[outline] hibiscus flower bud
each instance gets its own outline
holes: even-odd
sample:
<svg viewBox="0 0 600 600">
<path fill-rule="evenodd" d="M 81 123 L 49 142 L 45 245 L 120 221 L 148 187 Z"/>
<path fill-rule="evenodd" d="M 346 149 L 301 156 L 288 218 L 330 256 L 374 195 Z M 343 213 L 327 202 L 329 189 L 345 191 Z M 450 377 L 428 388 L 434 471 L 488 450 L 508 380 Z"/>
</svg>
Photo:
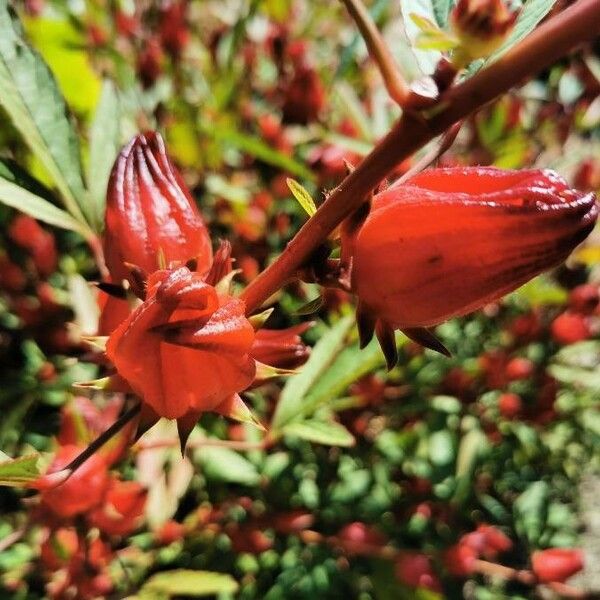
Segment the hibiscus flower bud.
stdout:
<svg viewBox="0 0 600 600">
<path fill-rule="evenodd" d="M 161 417 L 178 420 L 178 426 L 183 443 L 202 412 L 211 411 L 229 416 L 251 420 L 243 403 L 237 394 L 251 384 L 255 375 L 255 361 L 249 356 L 255 336 L 253 327 L 245 316 L 243 302 L 224 293 L 220 294 L 199 275 L 184 267 L 173 270 L 157 271 L 149 277 L 147 297 L 111 335 L 107 343 L 106 352 L 119 374 L 143 400 L 142 418 L 152 422 Z"/>
<path fill-rule="evenodd" d="M 514 26 L 518 15 L 518 11 L 510 11 L 507 6 L 505 0 L 459 0 L 451 13 L 450 21 L 453 30 L 460 42 L 460 46 L 456 51 L 457 56 L 453 57 L 456 65 L 457 59 L 461 67 L 475 59 L 488 57 L 500 47 Z"/>
<path fill-rule="evenodd" d="M 196 262 L 197 270 L 202 273 L 207 272 L 213 259 L 210 238 L 200 213 L 183 179 L 168 157 L 162 137 L 157 132 L 148 132 L 136 136 L 120 153 L 115 162 L 108 185 L 104 245 L 107 266 L 114 282 L 131 279 L 131 269 L 126 266 L 131 264 L 146 273 L 151 273 L 162 267 L 160 257 L 162 256 L 167 266 L 173 263 L 182 264 L 193 258 Z"/>
<path fill-rule="evenodd" d="M 450 318 L 472 312 L 514 290 L 538 274 L 563 262 L 571 252 L 593 229 L 598 214 L 594 194 L 571 190 L 563 179 L 554 172 L 537 170 L 511 171 L 488 167 L 434 169 L 418 174 L 401 185 L 393 186 L 373 197 L 370 213 L 358 226 L 349 218 L 342 231 L 342 247 L 345 260 L 352 263 L 352 287 L 359 300 L 359 322 L 362 344 L 367 343 L 375 329 L 390 364 L 394 362 L 395 345 L 391 329 L 401 329 L 410 337 L 422 344 L 440 351 L 445 350 L 428 329 Z"/>
<path fill-rule="evenodd" d="M 100 455 L 94 454 L 77 469 L 73 473 L 65 482 L 55 481 L 52 475 L 62 470 L 83 451 L 84 447 L 73 445 L 59 446 L 55 457 L 46 474 L 31 484 L 31 487 L 40 490 L 42 505 L 59 517 L 67 519 L 86 512 L 101 503 L 108 484 L 108 472 L 106 463 Z"/>
<path fill-rule="evenodd" d="M 532 556 L 532 570 L 541 582 L 563 582 L 584 568 L 582 551 L 578 549 L 554 548 L 545 550 L 534 552 Z"/>
<path fill-rule="evenodd" d="M 123 481 L 113 478 L 110 482 L 103 504 L 91 513 L 89 522 L 106 534 L 123 536 L 128 535 L 137 529 L 142 518 L 146 499 L 146 491 L 137 481 Z"/>
</svg>

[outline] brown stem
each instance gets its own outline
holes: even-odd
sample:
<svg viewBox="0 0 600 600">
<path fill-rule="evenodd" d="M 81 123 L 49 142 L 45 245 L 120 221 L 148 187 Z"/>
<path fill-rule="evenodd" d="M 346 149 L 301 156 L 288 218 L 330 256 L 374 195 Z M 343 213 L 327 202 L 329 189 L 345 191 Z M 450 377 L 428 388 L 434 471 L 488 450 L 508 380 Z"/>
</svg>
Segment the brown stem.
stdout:
<svg viewBox="0 0 600 600">
<path fill-rule="evenodd" d="M 125 412 L 108 428 L 103 432 L 93 441 L 74 459 L 60 472 L 70 472 L 67 478 L 86 461 L 94 454 L 107 442 L 137 416 L 141 409 L 141 403 L 137 403 Z M 66 479 L 61 481 L 62 484 Z"/>
<path fill-rule="evenodd" d="M 484 575 L 499 577 L 509 580 L 515 580 L 527 585 L 534 585 L 537 581 L 537 579 L 531 571 L 515 569 L 487 561 L 478 559 L 474 561 L 473 567 L 474 571 Z"/>
<path fill-rule="evenodd" d="M 370 55 L 377 65 L 379 69 L 390 97 L 401 106 L 405 105 L 410 91 L 385 41 L 382 37 L 376 25 L 361 0 L 342 0 L 352 18 L 355 22 L 367 46 Z"/>
<path fill-rule="evenodd" d="M 528 77 L 548 66 L 584 42 L 593 40 L 600 30 L 600 2 L 596 0 L 580 0 L 545 23 L 494 63 L 463 83 L 449 89 L 423 119 L 406 112 L 389 133 L 327 199 L 301 229 L 278 258 L 253 281 L 249 284 L 242 294 L 248 315 L 254 312 L 290 278 L 306 261 L 314 251 L 340 223 L 360 206 L 379 182 L 392 172 L 395 166 L 435 137 L 442 134 L 454 124 Z"/>
</svg>

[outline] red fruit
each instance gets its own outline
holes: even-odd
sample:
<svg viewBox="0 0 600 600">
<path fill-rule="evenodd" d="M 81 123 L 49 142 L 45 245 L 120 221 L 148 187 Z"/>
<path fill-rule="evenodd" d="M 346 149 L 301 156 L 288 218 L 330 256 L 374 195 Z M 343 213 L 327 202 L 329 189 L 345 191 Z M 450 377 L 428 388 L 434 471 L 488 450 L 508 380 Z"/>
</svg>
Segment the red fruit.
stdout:
<svg viewBox="0 0 600 600">
<path fill-rule="evenodd" d="M 288 534 L 304 530 L 312 526 L 315 519 L 313 514 L 303 511 L 292 511 L 292 512 L 276 515 L 274 519 L 273 525 L 276 530 L 281 533 Z"/>
<path fill-rule="evenodd" d="M 19 292 L 23 291 L 27 284 L 27 279 L 23 270 L 4 255 L 0 255 L 0 287 L 9 292 Z"/>
<path fill-rule="evenodd" d="M 542 332 L 542 326 L 538 312 L 531 312 L 517 317 L 510 323 L 508 328 L 517 341 L 523 344 L 529 343 L 538 339 Z"/>
<path fill-rule="evenodd" d="M 317 72 L 312 67 L 301 64 L 296 67 L 293 77 L 284 91 L 284 101 L 282 109 L 283 113 L 283 121 L 287 123 L 292 123 L 305 124 L 316 121 L 325 104 L 325 90 L 322 82 Z"/>
<path fill-rule="evenodd" d="M 185 526 L 173 520 L 169 520 L 162 525 L 155 533 L 155 538 L 158 543 L 163 545 L 167 545 L 179 540 L 185 536 Z"/>
<path fill-rule="evenodd" d="M 498 400 L 498 405 L 500 413 L 505 419 L 514 419 L 522 413 L 523 406 L 521 397 L 519 395 L 512 393 L 503 393 Z"/>
<path fill-rule="evenodd" d="M 78 446 L 68 445 L 59 447 L 55 457 L 46 475 L 37 480 L 32 486 L 40 490 L 42 503 L 59 517 L 70 518 L 88 511 L 102 503 L 108 483 L 108 474 L 106 462 L 100 455 L 94 454 L 87 460 L 65 481 L 57 485 L 52 475 L 67 466 L 85 448 Z"/>
<path fill-rule="evenodd" d="M 578 549 L 555 548 L 534 552 L 532 556 L 532 570 L 541 582 L 563 582 L 576 573 L 582 570 L 584 565 L 584 559 L 582 551 Z"/>
<path fill-rule="evenodd" d="M 76 553 L 79 547 L 79 541 L 77 533 L 74 528 L 61 528 L 54 531 L 48 531 L 47 536 L 42 543 L 40 550 L 41 553 L 40 558 L 45 568 L 55 571 L 67 565 L 71 559 Z"/>
<path fill-rule="evenodd" d="M 160 21 L 160 39 L 163 47 L 171 56 L 174 60 L 178 59 L 188 43 L 190 34 L 186 20 L 186 16 L 187 0 L 170 0 L 163 4 L 161 8 Z"/>
<path fill-rule="evenodd" d="M 106 348 L 106 353 L 120 375 L 142 399 L 149 418 L 155 422 L 160 416 L 177 420 L 182 439 L 188 435 L 202 412 L 214 412 L 243 419 L 248 418 L 248 410 L 238 394 L 253 382 L 256 369 L 254 360 L 250 355 L 255 336 L 254 329 L 245 316 L 243 302 L 225 293 L 219 293 L 198 274 L 184 267 L 173 270 L 157 271 L 148 278 L 147 297 L 110 336 Z"/>
<path fill-rule="evenodd" d="M 430 559 L 426 555 L 406 552 L 400 555 L 395 564 L 395 572 L 396 576 L 400 581 L 408 586 L 426 588 L 436 592 L 441 592 L 441 584 L 436 574 L 433 570 Z"/>
<path fill-rule="evenodd" d="M 593 313 L 598 306 L 600 299 L 600 293 L 597 285 L 589 284 L 583 284 L 574 288 L 569 295 L 569 307 L 574 312 L 588 315 Z"/>
<path fill-rule="evenodd" d="M 278 330 L 261 329 L 257 331 L 251 351 L 252 357 L 259 362 L 281 368 L 291 369 L 299 367 L 307 361 L 311 349 L 303 343 L 300 336 L 310 328 L 313 323 L 307 322 L 289 328 Z"/>
<path fill-rule="evenodd" d="M 459 543 L 445 550 L 443 557 L 443 564 L 446 570 L 451 574 L 458 577 L 468 577 L 473 571 L 478 555 L 477 551 L 468 545 Z"/>
<path fill-rule="evenodd" d="M 516 357 L 511 359 L 506 366 L 506 376 L 511 381 L 529 379 L 534 372 L 535 366 L 531 360 L 521 357 Z"/>
<path fill-rule="evenodd" d="M 588 339 L 591 335 L 591 330 L 586 317 L 580 314 L 566 311 L 554 320 L 551 325 L 551 333 L 554 340 L 561 345 L 566 345 L 571 344 Z"/>
<path fill-rule="evenodd" d="M 400 185 L 393 186 L 373 197 L 371 212 L 363 223 L 358 226 L 350 219 L 342 230 L 343 257 L 353 258 L 352 285 L 361 305 L 361 313 L 397 329 L 428 328 L 452 317 L 467 314 L 505 295 L 543 271 L 563 262 L 577 244 L 591 232 L 597 217 L 596 196 L 571 190 L 563 179 L 554 172 L 537 170 L 507 171 L 491 167 L 468 167 L 426 170 Z"/>
<path fill-rule="evenodd" d="M 146 500 L 146 490 L 138 483 L 134 481 L 123 481 L 113 478 L 110 483 L 102 505 L 90 514 L 90 523 L 100 529 L 104 534 L 122 536 L 130 534 L 140 525 Z"/>
<path fill-rule="evenodd" d="M 458 545 L 469 547 L 475 552 L 477 556 L 484 556 L 487 560 L 495 559 L 498 554 L 508 551 L 513 545 L 511 540 L 500 530 L 494 526 L 484 525 L 479 525 L 475 531 L 462 536 Z"/>
<path fill-rule="evenodd" d="M 237 553 L 248 552 L 246 553 L 258 554 L 270 549 L 273 545 L 273 540 L 257 527 L 250 524 L 242 526 L 238 529 L 228 534 L 232 542 L 233 550 Z"/>
<path fill-rule="evenodd" d="M 159 40 L 151 38 L 145 44 L 137 59 L 137 70 L 140 79 L 145 88 L 151 87 L 156 81 L 161 74 L 163 69 L 163 51 Z"/>
<path fill-rule="evenodd" d="M 42 276 L 48 276 L 56 269 L 57 259 L 57 252 L 55 242 L 53 235 L 41 227 L 37 221 L 28 215 L 20 214 L 12 222 L 8 230 L 9 236 L 16 244 L 27 250 L 30 254 L 37 269 Z"/>
<path fill-rule="evenodd" d="M 386 544 L 386 537 L 374 527 L 361 522 L 353 522 L 343 527 L 338 533 L 337 537 L 339 545 L 347 552 L 351 554 L 367 554 L 374 548 L 378 548 Z"/>
</svg>

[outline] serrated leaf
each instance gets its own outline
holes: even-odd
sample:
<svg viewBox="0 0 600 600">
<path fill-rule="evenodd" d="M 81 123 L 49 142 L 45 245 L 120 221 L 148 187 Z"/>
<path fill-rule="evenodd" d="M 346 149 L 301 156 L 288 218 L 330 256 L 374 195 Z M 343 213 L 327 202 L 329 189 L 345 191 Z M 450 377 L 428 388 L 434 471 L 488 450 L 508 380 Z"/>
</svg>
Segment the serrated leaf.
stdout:
<svg viewBox="0 0 600 600">
<path fill-rule="evenodd" d="M 260 479 L 260 476 L 255 466 L 240 454 L 230 449 L 221 447 L 212 447 L 207 446 L 196 449 L 195 456 L 201 464 L 203 473 L 207 478 L 215 480 L 252 486 L 257 484 Z"/>
<path fill-rule="evenodd" d="M 25 487 L 40 476 L 39 461 L 41 457 L 39 454 L 33 454 L 13 459 L 8 458 L 3 452 L 0 458 L 0 486 L 17 487 L 21 488 Z"/>
<path fill-rule="evenodd" d="M 346 338 L 354 322 L 353 317 L 345 317 L 339 321 L 324 334 L 314 347 L 308 360 L 299 374 L 290 378 L 283 389 L 272 422 L 272 430 L 279 429 L 301 414 L 304 396 L 321 375 L 327 371 L 330 365 L 343 347 Z"/>
<path fill-rule="evenodd" d="M 528 0 L 524 5 L 518 17 L 513 30 L 505 42 L 489 59 L 490 62 L 498 59 L 511 48 L 533 31 L 538 24 L 550 11 L 557 0 Z"/>
<path fill-rule="evenodd" d="M 95 209 L 96 226 L 100 229 L 103 222 L 107 187 L 110 171 L 120 148 L 121 136 L 120 122 L 121 114 L 120 100 L 113 82 L 104 81 L 100 98 L 90 130 L 90 147 L 89 164 L 87 172 L 87 179 L 90 197 Z"/>
<path fill-rule="evenodd" d="M 332 446 L 347 447 L 351 447 L 355 445 L 356 441 L 353 435 L 342 425 L 333 421 L 326 422 L 313 419 L 292 423 L 286 426 L 282 432 L 284 436 L 294 436 L 315 443 Z"/>
<path fill-rule="evenodd" d="M 286 181 L 288 187 L 295 198 L 308 215 L 311 217 L 316 213 L 317 209 L 315 202 L 309 192 L 298 182 L 291 178 L 287 178 Z"/>
<path fill-rule="evenodd" d="M 219 594 L 234 594 L 239 587 L 237 582 L 229 575 L 216 572 L 178 569 L 163 572 L 152 575 L 143 586 L 138 594 L 143 598 L 158 596 L 170 598 L 174 596 L 183 596 L 198 597 L 211 596 Z"/>
<path fill-rule="evenodd" d="M 90 231 L 80 222 L 73 218 L 70 214 L 56 206 L 39 194 L 43 194 L 47 192 L 39 182 L 29 177 L 14 165 L 10 163 L 0 161 L 0 202 L 29 215 L 34 218 L 50 225 L 78 232 L 86 238 Z"/>
<path fill-rule="evenodd" d="M 77 137 L 67 114 L 67 109 L 54 77 L 41 57 L 24 40 L 21 24 L 15 14 L 8 6 L 7 0 L 0 0 L 0 104 L 5 110 L 28 146 L 45 168 L 56 185 L 66 209 L 76 219 L 82 223 L 86 223 L 82 208 L 85 196 Z"/>
<path fill-rule="evenodd" d="M 438 50 L 429 49 L 425 50 L 418 48 L 418 39 L 422 32 L 422 30 L 418 24 L 427 21 L 433 26 L 436 22 L 436 18 L 432 0 L 400 0 L 400 5 L 405 31 L 410 42 L 412 51 L 421 70 L 424 75 L 430 75 L 434 72 L 438 62 L 442 55 Z M 416 15 L 416 23 L 413 16 Z"/>
</svg>

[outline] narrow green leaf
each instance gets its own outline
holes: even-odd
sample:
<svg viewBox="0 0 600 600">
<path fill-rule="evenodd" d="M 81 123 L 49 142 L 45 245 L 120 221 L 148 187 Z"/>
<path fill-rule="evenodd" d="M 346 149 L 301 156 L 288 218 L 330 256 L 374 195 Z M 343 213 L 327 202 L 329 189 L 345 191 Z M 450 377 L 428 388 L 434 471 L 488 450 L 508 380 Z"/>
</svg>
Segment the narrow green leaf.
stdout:
<svg viewBox="0 0 600 600">
<path fill-rule="evenodd" d="M 200 448 L 195 452 L 195 456 L 202 465 L 203 473 L 207 478 L 215 480 L 252 486 L 258 483 L 260 476 L 254 465 L 240 454 L 230 449 L 222 447 L 212 447 L 206 446 Z"/>
<path fill-rule="evenodd" d="M 286 181 L 288 187 L 295 198 L 308 215 L 311 217 L 316 213 L 317 209 L 315 202 L 309 192 L 297 181 L 291 178 L 287 178 Z"/>
<path fill-rule="evenodd" d="M 40 472 L 38 464 L 41 455 L 35 454 L 28 455 L 14 459 L 7 458 L 3 452 L 0 458 L 0 486 L 19 487 L 25 487 L 40 476 Z"/>
<path fill-rule="evenodd" d="M 323 305 L 323 296 L 319 296 L 305 304 L 296 310 L 295 310 L 293 314 L 299 316 L 306 316 L 311 315 L 319 311 Z"/>
<path fill-rule="evenodd" d="M 28 146 L 46 169 L 58 188 L 66 209 L 76 219 L 85 224 L 82 208 L 85 196 L 77 137 L 68 117 L 66 105 L 59 91 L 54 77 L 41 57 L 24 41 L 21 25 L 13 10 L 8 7 L 7 0 L 0 0 L 0 104 L 5 110 Z"/>
<path fill-rule="evenodd" d="M 90 231 L 82 224 L 65 211 L 57 207 L 43 196 L 49 196 L 49 192 L 37 181 L 29 177 L 15 165 L 0 161 L 0 202 L 6 205 L 16 209 L 50 225 L 77 232 L 85 237 L 89 236 Z"/>
<path fill-rule="evenodd" d="M 90 140 L 89 165 L 87 171 L 87 181 L 90 194 L 90 198 L 93 203 L 97 229 L 100 229 L 103 222 L 108 179 L 112 166 L 120 148 L 121 139 L 120 134 L 121 130 L 120 126 L 121 110 L 119 97 L 113 83 L 106 80 L 103 84 L 101 95 L 90 131 Z"/>
<path fill-rule="evenodd" d="M 311 387 L 326 371 L 344 345 L 345 340 L 354 322 L 353 317 L 345 317 L 339 321 L 323 335 L 314 347 L 309 359 L 298 375 L 289 378 L 283 389 L 272 422 L 272 430 L 278 430 L 295 418 L 301 413 L 303 400 L 306 394 Z"/>
<path fill-rule="evenodd" d="M 557 0 L 528 0 L 524 5 L 520 13 L 514 28 L 505 42 L 489 59 L 490 62 L 498 59 L 511 48 L 533 31 L 538 24 L 550 11 Z"/>
<path fill-rule="evenodd" d="M 221 594 L 234 594 L 239 587 L 237 582 L 229 575 L 216 572 L 178 569 L 157 573 L 149 578 L 140 591 L 140 596 L 144 597 L 157 595 L 170 597 L 177 596 L 203 597 Z"/>
<path fill-rule="evenodd" d="M 342 425 L 333 421 L 327 422 L 314 419 L 310 419 L 304 421 L 291 423 L 284 428 L 282 432 L 284 436 L 294 436 L 308 441 L 330 446 L 349 447 L 354 446 L 356 441 L 353 435 Z"/>
<path fill-rule="evenodd" d="M 239 150 L 274 166 L 282 169 L 301 178 L 311 181 L 316 178 L 311 171 L 301 163 L 290 157 L 272 148 L 261 140 L 259 138 L 230 129 L 215 127 L 210 129 L 206 126 L 204 133 L 211 136 L 216 139 L 230 144 Z"/>
</svg>

